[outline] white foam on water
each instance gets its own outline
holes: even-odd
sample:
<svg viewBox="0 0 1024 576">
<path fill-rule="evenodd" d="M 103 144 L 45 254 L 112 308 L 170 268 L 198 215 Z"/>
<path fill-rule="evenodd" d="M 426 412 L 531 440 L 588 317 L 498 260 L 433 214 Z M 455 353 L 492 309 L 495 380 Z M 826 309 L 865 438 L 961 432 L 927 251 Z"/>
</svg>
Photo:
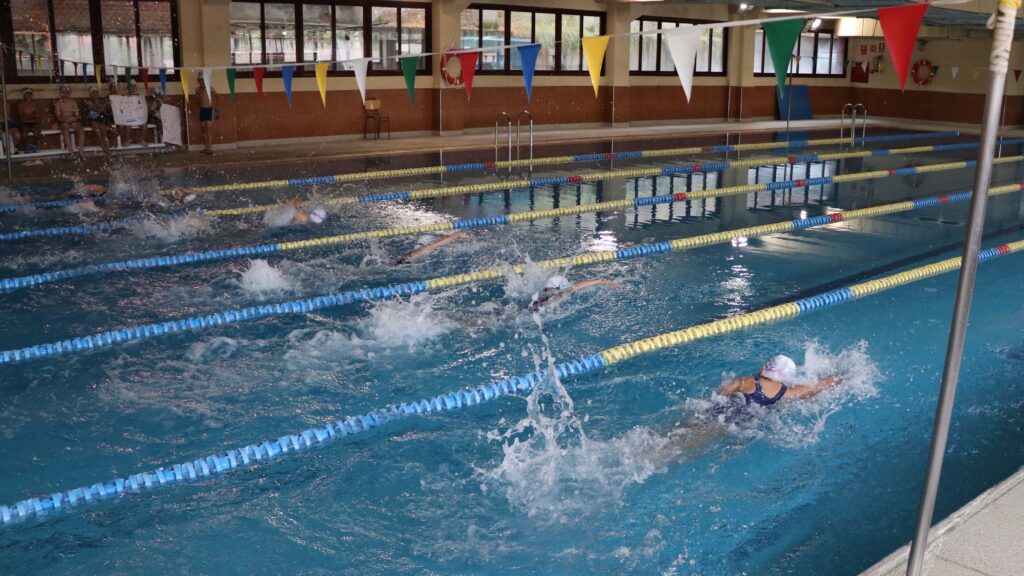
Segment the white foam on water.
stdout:
<svg viewBox="0 0 1024 576">
<path fill-rule="evenodd" d="M 212 229 L 208 221 L 194 213 L 181 216 L 162 218 L 147 218 L 133 227 L 133 231 L 136 236 L 159 239 L 164 242 L 171 243 L 184 239 L 188 239 L 211 233 Z"/>
<path fill-rule="evenodd" d="M 834 355 L 816 342 L 810 342 L 805 345 L 803 365 L 799 366 L 793 384 L 812 385 L 829 376 L 841 378 L 838 384 L 811 398 L 800 400 L 786 400 L 768 408 L 752 405 L 747 408 L 751 417 L 727 422 L 716 410 L 735 400 L 713 393 L 709 398 L 688 398 L 684 406 L 695 414 L 695 421 L 705 423 L 716 421 L 724 426 L 727 433 L 751 440 L 762 439 L 776 445 L 789 448 L 802 448 L 817 443 L 829 417 L 847 404 L 875 396 L 878 392 L 875 386 L 883 377 L 868 354 L 866 342 L 861 342 Z M 756 359 L 754 371 L 762 359 Z M 732 379 L 731 373 L 724 381 Z"/>
<path fill-rule="evenodd" d="M 290 204 L 285 204 L 267 210 L 264 214 L 263 219 L 264 225 L 269 228 L 276 228 L 290 226 L 296 213 L 296 208 Z"/>
<path fill-rule="evenodd" d="M 226 337 L 215 337 L 208 341 L 202 341 L 193 343 L 189 348 L 185 355 L 187 359 L 193 362 L 202 362 L 225 359 L 231 357 L 238 350 L 238 344 L 237 340 Z"/>
<path fill-rule="evenodd" d="M 521 274 L 508 267 L 504 270 L 505 280 L 505 293 L 508 298 L 514 300 L 523 300 L 528 304 L 532 296 L 543 288 L 547 280 L 557 272 L 537 265 L 528 259 Z"/>
<path fill-rule="evenodd" d="M 293 290 L 296 286 L 296 282 L 263 259 L 255 259 L 250 261 L 248 267 L 243 271 L 237 283 L 246 292 L 261 298 Z"/>
</svg>

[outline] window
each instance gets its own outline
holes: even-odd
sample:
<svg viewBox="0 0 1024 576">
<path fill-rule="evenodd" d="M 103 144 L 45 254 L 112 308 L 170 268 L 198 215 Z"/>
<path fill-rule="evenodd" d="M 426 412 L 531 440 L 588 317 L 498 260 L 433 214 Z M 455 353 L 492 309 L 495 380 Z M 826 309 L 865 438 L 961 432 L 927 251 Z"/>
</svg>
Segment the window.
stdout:
<svg viewBox="0 0 1024 576">
<path fill-rule="evenodd" d="M 50 78 L 55 70 L 57 77 L 82 77 L 82 63 L 105 65 L 111 73 L 114 67 L 150 68 L 150 75 L 157 75 L 160 67 L 174 67 L 178 61 L 176 3 L 169 0 L 8 0 L 11 28 L 0 30 L 0 40 L 15 47 L 7 56 L 7 64 L 13 67 L 15 80 L 22 78 L 37 81 Z M 54 59 L 60 62 L 59 66 L 54 65 Z"/>
<path fill-rule="evenodd" d="M 398 55 L 430 52 L 429 22 L 429 4 L 382 1 L 364 4 L 356 0 L 348 1 L 314 0 L 308 3 L 258 2 L 231 2 L 230 14 L 232 62 L 236 64 L 256 64 L 309 63 L 356 59 L 366 57 L 381 58 L 370 64 L 370 71 L 397 75 L 401 70 Z M 419 71 L 429 71 L 430 57 L 420 59 Z M 351 66 L 343 63 L 332 68 L 336 72 L 351 70 Z M 298 69 L 297 73 L 312 73 L 313 66 Z"/>
<path fill-rule="evenodd" d="M 604 34 L 605 18 L 604 13 L 569 10 L 541 10 L 522 7 L 482 5 L 474 4 L 461 12 L 461 48 L 484 48 L 510 45 L 517 46 L 537 43 L 541 45 L 534 70 L 541 73 L 584 73 L 587 69 L 581 46 L 581 38 Z M 478 61 L 477 70 L 485 73 L 506 74 L 522 70 L 522 63 L 517 49 L 482 52 Z"/>
<path fill-rule="evenodd" d="M 675 74 L 675 67 L 663 34 L 636 34 L 630 37 L 630 73 L 655 75 L 666 74 Z M 703 29 L 696 59 L 695 76 L 725 76 L 725 71 L 727 36 L 728 31 L 723 28 Z M 630 31 L 636 33 L 657 30 L 672 29 L 690 24 L 708 23 L 707 21 L 644 17 L 632 21 Z"/>
<path fill-rule="evenodd" d="M 836 37 L 832 31 L 819 31 L 803 32 L 794 48 L 793 57 L 790 62 L 788 73 L 793 76 L 816 77 L 846 77 L 845 64 L 847 43 L 846 39 Z M 774 75 L 774 67 L 762 29 L 755 32 L 754 74 L 758 76 Z"/>
</svg>

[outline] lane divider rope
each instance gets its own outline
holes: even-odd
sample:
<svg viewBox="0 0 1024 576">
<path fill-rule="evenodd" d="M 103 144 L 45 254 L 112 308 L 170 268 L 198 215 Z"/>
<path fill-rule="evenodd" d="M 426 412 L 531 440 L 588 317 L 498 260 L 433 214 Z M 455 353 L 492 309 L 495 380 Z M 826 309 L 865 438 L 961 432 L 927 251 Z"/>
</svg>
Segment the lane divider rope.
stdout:
<svg viewBox="0 0 1024 576">
<path fill-rule="evenodd" d="M 874 171 L 862 173 L 729 187 L 597 203 L 484 217 L 469 218 L 430 224 L 374 230 L 301 240 L 143 258 L 96 264 L 23 276 L 0 279 L 0 292 L 7 292 L 98 273 L 126 272 L 280 253 L 295 250 L 317 248 L 362 240 L 487 228 L 542 219 L 715 197 L 724 197 L 768 190 L 780 190 L 804 186 L 892 177 L 948 169 L 957 169 L 974 166 L 975 160 L 961 163 L 950 163 Z M 1013 162 L 1024 159 L 1024 155 L 994 159 L 996 164 Z M 694 169 L 697 164 L 683 168 Z"/>
<path fill-rule="evenodd" d="M 273 440 L 266 440 L 188 461 L 43 496 L 29 498 L 10 505 L 0 506 L 0 524 L 5 526 L 70 510 L 83 505 L 118 499 L 129 495 L 222 476 L 235 470 L 255 467 L 261 463 L 323 447 L 339 439 L 363 433 L 408 416 L 447 412 L 488 402 L 507 396 L 527 394 L 557 373 L 559 380 L 587 374 L 641 355 L 753 327 L 782 321 L 959 269 L 962 258 L 954 257 L 887 276 L 851 285 L 787 303 L 705 323 L 612 347 L 591 355 L 555 365 L 552 371 L 536 371 L 495 382 L 453 391 L 417 401 L 393 404 L 356 416 L 348 417 Z M 982 250 L 979 255 L 981 264 L 1024 249 L 1024 239 Z"/>
<path fill-rule="evenodd" d="M 199 330 L 287 314 L 302 314 L 357 302 L 377 301 L 504 278 L 508 267 L 492 267 L 464 273 L 411 282 L 345 292 L 272 304 L 265 304 L 221 312 L 128 327 L 0 352 L 0 365 L 89 351 L 191 330 Z M 535 266 L 551 269 L 563 269 L 570 266 L 587 266 L 616 260 L 620 261 L 729 242 L 736 237 L 751 237 L 782 233 L 841 222 L 966 201 L 970 198 L 972 192 L 961 192 L 802 219 L 767 224 L 604 251 L 593 252 L 534 262 Z M 990 195 L 995 196 L 1024 190 L 1024 183 L 992 187 Z M 515 273 L 522 273 L 528 265 L 521 263 L 510 266 Z"/>
</svg>

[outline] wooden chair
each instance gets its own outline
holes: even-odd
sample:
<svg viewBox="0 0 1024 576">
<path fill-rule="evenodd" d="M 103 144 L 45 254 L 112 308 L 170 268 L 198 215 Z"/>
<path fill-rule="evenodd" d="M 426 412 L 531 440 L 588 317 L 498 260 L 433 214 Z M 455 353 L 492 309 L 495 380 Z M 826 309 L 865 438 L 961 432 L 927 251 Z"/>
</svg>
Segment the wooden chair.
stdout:
<svg viewBox="0 0 1024 576">
<path fill-rule="evenodd" d="M 371 121 L 375 121 L 376 135 L 376 139 L 380 140 L 382 126 L 386 126 L 387 136 L 390 141 L 391 136 L 390 127 L 390 120 L 389 116 L 381 114 L 380 110 L 381 104 L 380 100 L 376 98 L 367 98 L 364 103 L 364 110 L 365 114 L 364 123 L 364 141 L 369 133 L 369 126 Z"/>
</svg>

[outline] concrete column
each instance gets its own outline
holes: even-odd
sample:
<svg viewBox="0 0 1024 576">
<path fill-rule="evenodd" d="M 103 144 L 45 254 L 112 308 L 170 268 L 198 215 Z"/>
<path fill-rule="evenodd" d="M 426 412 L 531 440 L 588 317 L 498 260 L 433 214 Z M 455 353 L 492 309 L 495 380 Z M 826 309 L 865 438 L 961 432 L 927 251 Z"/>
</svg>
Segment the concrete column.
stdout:
<svg viewBox="0 0 1024 576">
<path fill-rule="evenodd" d="M 608 49 L 606 53 L 604 85 L 610 87 L 612 93 L 611 97 L 610 116 L 607 120 L 614 126 L 628 126 L 631 118 L 629 61 L 629 48 L 630 42 L 628 37 L 615 37 L 610 40 Z M 608 4 L 606 16 L 606 30 L 608 34 L 617 34 L 629 31 L 632 18 L 631 4 L 621 3 Z"/>
</svg>

